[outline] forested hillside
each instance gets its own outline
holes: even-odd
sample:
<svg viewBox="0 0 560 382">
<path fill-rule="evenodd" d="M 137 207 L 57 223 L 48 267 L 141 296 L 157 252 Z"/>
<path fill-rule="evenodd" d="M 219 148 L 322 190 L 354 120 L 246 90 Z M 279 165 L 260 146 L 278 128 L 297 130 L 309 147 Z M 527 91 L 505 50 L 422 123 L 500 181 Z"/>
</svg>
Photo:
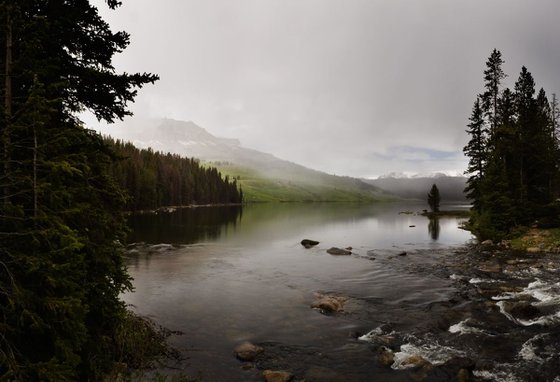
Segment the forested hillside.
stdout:
<svg viewBox="0 0 560 382">
<path fill-rule="evenodd" d="M 229 176 L 222 177 L 221 173 L 214 167 L 202 167 L 197 159 L 182 157 L 176 154 L 156 152 L 151 149 L 138 149 L 131 143 L 105 138 L 105 143 L 113 149 L 118 158 L 110 165 L 110 171 L 117 182 L 128 194 L 127 209 L 132 211 L 154 209 L 164 206 L 178 206 L 206 204 L 222 204 L 241 203 L 243 197 L 235 179 L 230 181 Z"/>
<path fill-rule="evenodd" d="M 245 202 L 281 202 L 316 201 L 374 202 L 395 199 L 397 198 L 359 179 L 343 176 L 337 176 L 310 169 L 292 162 L 277 158 L 270 154 L 243 147 L 238 140 L 216 137 L 195 123 L 168 119 L 158 120 L 141 120 L 137 127 L 135 122 L 122 126 L 110 133 L 112 137 L 132 142 L 136 146 L 142 148 L 150 148 L 199 159 L 211 167 L 217 167 L 221 173 L 229 175 L 230 179 L 237 179 L 238 185 L 242 187 Z"/>
</svg>

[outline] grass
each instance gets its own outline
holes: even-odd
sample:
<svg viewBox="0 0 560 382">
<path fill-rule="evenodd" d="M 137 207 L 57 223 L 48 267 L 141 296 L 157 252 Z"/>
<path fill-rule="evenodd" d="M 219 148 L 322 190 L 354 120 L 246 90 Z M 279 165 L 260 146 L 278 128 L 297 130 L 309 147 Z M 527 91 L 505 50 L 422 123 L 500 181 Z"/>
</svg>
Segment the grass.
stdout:
<svg viewBox="0 0 560 382">
<path fill-rule="evenodd" d="M 519 250 L 526 250 L 529 248 L 537 248 L 542 251 L 558 251 L 560 248 L 560 228 L 550 228 L 546 229 L 532 228 L 524 228 L 519 231 L 520 235 L 511 240 L 511 248 Z"/>
<path fill-rule="evenodd" d="M 195 382 L 200 381 L 182 374 L 166 376 L 154 370 L 165 365 L 165 361 L 171 359 L 176 360 L 181 358 L 179 352 L 168 345 L 166 339 L 172 333 L 151 320 L 137 315 L 130 311 L 128 311 L 117 329 L 114 340 L 116 351 L 116 359 L 112 371 L 105 377 L 104 382 L 146 381 L 161 382 Z"/>
<path fill-rule="evenodd" d="M 210 165 L 216 167 L 223 175 L 236 180 L 242 187 L 245 201 L 250 203 L 259 202 L 369 202 L 391 200 L 389 196 L 372 192 L 368 190 L 361 190 L 357 187 L 350 187 L 342 181 L 322 181 L 319 175 L 305 179 L 298 178 L 291 180 L 279 178 L 275 179 L 266 177 L 253 170 L 232 164 L 219 164 L 211 163 Z"/>
</svg>

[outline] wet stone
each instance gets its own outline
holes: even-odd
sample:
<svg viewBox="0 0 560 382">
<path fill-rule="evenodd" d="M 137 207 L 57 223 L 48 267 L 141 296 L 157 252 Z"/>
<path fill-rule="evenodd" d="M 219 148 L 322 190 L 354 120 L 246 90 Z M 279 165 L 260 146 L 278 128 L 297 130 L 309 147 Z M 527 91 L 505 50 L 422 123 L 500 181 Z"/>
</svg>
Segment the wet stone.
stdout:
<svg viewBox="0 0 560 382">
<path fill-rule="evenodd" d="M 339 312 L 343 310 L 344 304 L 347 300 L 345 297 L 324 295 L 318 294 L 316 295 L 316 299 L 311 305 L 312 308 L 320 309 L 322 311 L 329 313 Z"/>
<path fill-rule="evenodd" d="M 384 346 L 383 346 L 378 349 L 378 360 L 381 365 L 386 366 L 391 366 L 394 362 L 395 356 L 392 350 Z"/>
<path fill-rule="evenodd" d="M 244 342 L 236 347 L 234 350 L 234 353 L 237 358 L 242 361 L 252 361 L 260 354 L 265 350 L 261 347 L 248 342 Z"/>
<path fill-rule="evenodd" d="M 328 252 L 326 253 L 337 256 L 342 256 L 351 255 L 352 253 L 351 251 L 344 249 L 343 249 L 336 247 L 332 247 L 326 251 Z"/>
<path fill-rule="evenodd" d="M 319 244 L 319 242 L 314 240 L 307 239 L 303 239 L 301 242 L 301 245 L 308 249 Z"/>
<path fill-rule="evenodd" d="M 528 320 L 533 319 L 541 315 L 541 310 L 529 303 L 523 302 L 514 305 L 510 310 L 510 313 L 515 317 L 519 319 Z"/>
<path fill-rule="evenodd" d="M 265 378 L 266 382 L 288 382 L 292 380 L 294 376 L 290 372 L 286 371 L 279 371 L 265 370 L 263 373 L 263 377 Z"/>
<path fill-rule="evenodd" d="M 498 273 L 501 271 L 501 267 L 499 263 L 495 262 L 485 262 L 480 264 L 478 268 L 481 272 L 490 273 Z"/>
</svg>

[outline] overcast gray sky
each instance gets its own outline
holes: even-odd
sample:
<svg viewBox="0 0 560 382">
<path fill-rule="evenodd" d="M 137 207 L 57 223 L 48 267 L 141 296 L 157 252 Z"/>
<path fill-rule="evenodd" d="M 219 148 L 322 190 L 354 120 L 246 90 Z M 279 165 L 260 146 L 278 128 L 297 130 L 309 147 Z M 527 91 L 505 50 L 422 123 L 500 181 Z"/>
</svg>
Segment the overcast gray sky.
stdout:
<svg viewBox="0 0 560 382">
<path fill-rule="evenodd" d="M 333 174 L 372 177 L 390 172 L 463 171 L 466 165 L 462 150 L 468 139 L 464 130 L 476 95 L 482 91 L 482 75 L 486 60 L 493 48 L 501 49 L 508 75 L 505 84 L 512 88 L 524 64 L 547 93 L 560 93 L 560 0 L 135 0 L 125 0 L 118 10 L 110 11 L 101 0 L 93 0 L 114 30 L 125 30 L 131 34 L 131 47 L 114 59 L 118 71 L 147 71 L 159 74 L 162 79 L 155 85 L 142 89 L 132 109 L 136 117 L 127 118 L 126 124 L 134 124 L 135 118 L 164 117 L 194 122 L 215 135 L 240 139 L 243 146 L 264 151 L 309 167 Z M 99 125 L 86 115 L 84 119 L 92 128 Z M 118 129 L 118 123 L 102 131 Z"/>
</svg>

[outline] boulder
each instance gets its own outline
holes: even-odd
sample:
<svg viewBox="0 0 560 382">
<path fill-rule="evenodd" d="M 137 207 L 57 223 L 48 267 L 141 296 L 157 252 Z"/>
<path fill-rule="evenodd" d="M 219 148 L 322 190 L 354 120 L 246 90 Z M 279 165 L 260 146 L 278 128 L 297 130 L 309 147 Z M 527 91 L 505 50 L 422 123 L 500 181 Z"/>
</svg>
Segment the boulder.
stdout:
<svg viewBox="0 0 560 382">
<path fill-rule="evenodd" d="M 526 252 L 529 253 L 537 253 L 541 252 L 541 249 L 538 247 L 530 247 L 526 249 Z"/>
<path fill-rule="evenodd" d="M 488 261 L 490 262 L 485 262 L 480 264 L 478 268 L 481 272 L 490 273 L 498 273 L 501 271 L 501 267 L 499 263 Z"/>
<path fill-rule="evenodd" d="M 324 312 L 330 313 L 342 311 L 345 303 L 346 299 L 345 297 L 335 296 L 321 295 L 317 295 L 317 299 L 311 305 L 312 308 L 320 309 Z"/>
<path fill-rule="evenodd" d="M 264 351 L 262 347 L 255 345 L 249 342 L 244 342 L 236 347 L 234 350 L 234 353 L 237 358 L 242 361 L 253 361 L 258 355 Z"/>
<path fill-rule="evenodd" d="M 486 246 L 493 246 L 494 244 L 492 240 L 485 240 L 481 242 L 481 245 Z"/>
<path fill-rule="evenodd" d="M 378 353 L 378 360 L 381 365 L 386 366 L 391 366 L 394 362 L 395 356 L 392 350 L 384 346 L 383 346 L 379 348 Z"/>
<path fill-rule="evenodd" d="M 306 248 L 310 248 L 319 244 L 319 242 L 317 241 L 312 240 L 308 239 L 304 239 L 301 241 L 301 245 L 302 245 Z"/>
<path fill-rule="evenodd" d="M 426 360 L 426 359 L 419 355 L 413 355 L 408 357 L 402 361 L 402 366 L 406 368 L 420 368 L 431 365 L 429 361 Z"/>
<path fill-rule="evenodd" d="M 327 250 L 327 253 L 338 256 L 351 255 L 352 253 L 352 252 L 348 250 L 335 247 L 331 247 L 331 248 Z"/>
<path fill-rule="evenodd" d="M 292 380 L 294 376 L 290 372 L 286 371 L 279 371 L 265 370 L 263 373 L 264 379 L 265 377 L 266 382 L 288 382 Z"/>
<path fill-rule="evenodd" d="M 511 314 L 516 318 L 524 320 L 529 320 L 534 319 L 542 314 L 540 310 L 533 305 L 527 302 L 521 302 L 512 306 L 510 310 L 510 314 Z"/>
</svg>

